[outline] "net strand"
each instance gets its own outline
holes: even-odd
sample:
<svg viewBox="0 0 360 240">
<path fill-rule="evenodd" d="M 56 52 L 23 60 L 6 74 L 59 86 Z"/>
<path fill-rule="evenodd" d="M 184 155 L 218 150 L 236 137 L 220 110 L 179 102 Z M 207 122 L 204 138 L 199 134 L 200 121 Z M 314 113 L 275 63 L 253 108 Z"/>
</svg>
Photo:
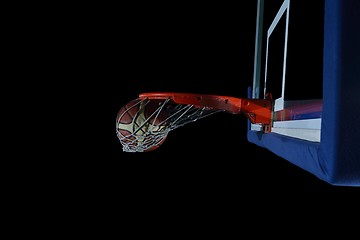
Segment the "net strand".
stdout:
<svg viewBox="0 0 360 240">
<path fill-rule="evenodd" d="M 159 101 L 159 105 L 147 118 L 144 113 L 145 109 L 152 100 L 145 98 L 147 99 L 138 99 L 138 102 L 131 106 L 123 113 L 117 117 L 116 125 L 117 135 L 123 147 L 123 151 L 128 152 L 143 152 L 161 144 L 167 136 L 168 132 L 172 130 L 216 113 L 224 111 L 205 107 L 199 107 L 189 104 L 174 104 L 169 97 L 160 103 Z M 120 120 L 124 115 L 137 106 L 138 106 L 138 109 L 132 120 L 133 130 L 132 134 L 126 135 L 122 134 L 120 126 L 121 124 Z M 161 113 L 165 113 L 166 118 L 162 120 L 160 116 Z M 161 120 L 157 125 L 156 122 L 160 120 Z M 137 122 L 143 120 L 140 124 Z"/>
</svg>

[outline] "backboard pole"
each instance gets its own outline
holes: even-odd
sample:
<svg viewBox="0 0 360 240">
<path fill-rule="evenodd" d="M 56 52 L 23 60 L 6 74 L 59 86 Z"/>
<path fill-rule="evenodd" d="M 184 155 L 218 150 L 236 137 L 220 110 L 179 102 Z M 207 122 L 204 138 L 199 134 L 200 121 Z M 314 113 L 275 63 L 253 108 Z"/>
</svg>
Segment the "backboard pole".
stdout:
<svg viewBox="0 0 360 240">
<path fill-rule="evenodd" d="M 252 94 L 252 98 L 259 98 L 260 88 L 261 65 L 262 39 L 263 27 L 264 1 L 265 0 L 258 0 L 257 9 L 256 30 L 255 47 L 254 64 L 253 85 Z"/>
</svg>

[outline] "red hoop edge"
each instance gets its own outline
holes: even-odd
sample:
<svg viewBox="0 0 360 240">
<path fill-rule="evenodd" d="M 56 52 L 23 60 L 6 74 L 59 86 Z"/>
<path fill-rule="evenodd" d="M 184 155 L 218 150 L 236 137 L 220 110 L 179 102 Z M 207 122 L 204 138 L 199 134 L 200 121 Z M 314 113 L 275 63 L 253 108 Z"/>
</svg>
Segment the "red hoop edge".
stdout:
<svg viewBox="0 0 360 240">
<path fill-rule="evenodd" d="M 202 94 L 186 93 L 164 92 L 150 92 L 148 93 L 143 93 L 139 94 L 139 98 L 144 99 L 166 99 L 170 98 L 174 102 L 178 104 L 189 104 L 193 105 L 197 107 L 208 107 L 220 110 L 224 110 L 231 113 L 235 114 L 244 113 L 249 119 L 252 123 L 265 125 L 265 132 L 270 132 L 269 127 L 272 123 L 273 102 L 271 98 L 267 99 L 248 99 L 217 95 Z"/>
</svg>

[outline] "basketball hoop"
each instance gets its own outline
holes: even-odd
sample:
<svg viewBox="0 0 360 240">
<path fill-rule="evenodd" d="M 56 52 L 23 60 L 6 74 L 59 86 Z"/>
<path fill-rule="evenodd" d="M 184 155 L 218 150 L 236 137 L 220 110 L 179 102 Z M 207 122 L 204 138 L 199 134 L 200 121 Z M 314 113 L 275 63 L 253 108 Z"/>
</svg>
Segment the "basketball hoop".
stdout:
<svg viewBox="0 0 360 240">
<path fill-rule="evenodd" d="M 141 93 L 138 98 L 125 105 L 119 112 L 116 121 L 116 132 L 125 152 L 145 152 L 153 150 L 160 146 L 165 140 L 169 132 L 179 127 L 219 112 L 226 112 L 234 114 L 244 113 L 252 123 L 257 123 L 263 125 L 265 132 L 269 132 L 270 128 L 272 112 L 272 103 L 271 99 L 244 99 L 225 96 L 182 93 L 169 93 L 158 92 L 154 93 Z"/>
</svg>

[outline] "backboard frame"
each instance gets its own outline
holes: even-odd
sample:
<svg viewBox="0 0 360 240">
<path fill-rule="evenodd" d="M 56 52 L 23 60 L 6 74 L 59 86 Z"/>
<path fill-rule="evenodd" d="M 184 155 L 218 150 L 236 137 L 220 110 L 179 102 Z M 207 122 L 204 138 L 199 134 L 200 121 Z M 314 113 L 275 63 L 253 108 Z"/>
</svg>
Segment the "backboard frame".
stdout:
<svg viewBox="0 0 360 240">
<path fill-rule="evenodd" d="M 284 31 L 282 63 L 281 84 L 280 96 L 274 99 L 274 116 L 271 131 L 280 134 L 310 141 L 320 142 L 321 138 L 321 115 L 322 103 L 321 99 L 297 100 L 289 100 L 285 99 L 286 72 L 289 28 L 290 14 L 290 0 L 284 0 L 273 19 L 270 25 L 267 29 L 264 29 L 264 0 L 259 0 L 257 8 L 257 20 L 255 47 L 253 84 L 251 98 L 260 98 L 260 92 L 263 91 L 262 97 L 268 95 L 268 78 L 269 56 L 269 48 L 272 42 L 270 41 L 274 30 L 278 28 L 281 19 L 285 19 L 285 29 L 279 31 Z M 289 119 L 279 118 L 275 117 L 286 111 L 289 113 L 294 106 L 299 109 L 300 107 L 306 111 L 300 114 L 303 118 L 296 118 L 289 116 Z M 262 45 L 266 46 L 264 77 L 265 78 L 261 79 L 262 50 Z M 262 130 L 261 126 L 255 124 L 251 124 L 251 130 L 260 131 Z M 263 33 L 266 33 L 266 43 L 263 45 Z M 308 106 L 312 104 L 314 105 L 306 108 L 300 106 Z M 261 89 L 261 84 L 264 87 Z"/>
</svg>

